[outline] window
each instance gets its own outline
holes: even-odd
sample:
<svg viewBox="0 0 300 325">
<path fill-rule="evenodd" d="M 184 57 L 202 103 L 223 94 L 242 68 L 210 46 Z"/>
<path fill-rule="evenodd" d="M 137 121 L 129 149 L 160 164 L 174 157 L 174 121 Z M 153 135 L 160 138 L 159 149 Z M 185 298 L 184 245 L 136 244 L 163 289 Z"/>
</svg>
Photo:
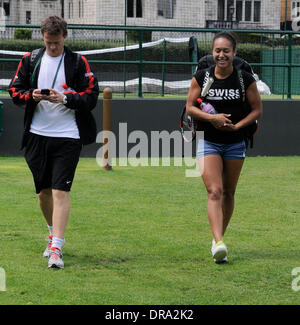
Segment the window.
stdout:
<svg viewBox="0 0 300 325">
<path fill-rule="evenodd" d="M 261 5 L 260 1 L 254 1 L 254 22 L 259 22 L 260 20 Z"/>
<path fill-rule="evenodd" d="M 142 4 L 142 0 L 127 0 L 127 17 L 133 17 L 142 18 L 143 16 Z"/>
<path fill-rule="evenodd" d="M 225 5 L 224 0 L 218 0 L 218 15 L 217 19 L 223 21 L 225 20 L 225 16 L 224 11 Z"/>
<path fill-rule="evenodd" d="M 31 24 L 31 11 L 26 11 L 26 24 Z"/>
<path fill-rule="evenodd" d="M 73 0 L 69 0 L 68 7 L 68 16 L 69 20 L 71 18 L 73 18 Z"/>
<path fill-rule="evenodd" d="M 249 22 L 261 22 L 261 0 L 218 0 L 217 19 L 220 21 L 229 21 L 234 20 L 238 22 L 242 21 Z"/>
<path fill-rule="evenodd" d="M 292 18 L 295 18 L 300 16 L 300 2 L 298 1 L 293 1 L 292 4 Z"/>
<path fill-rule="evenodd" d="M 167 0 L 166 3 L 166 18 L 173 18 L 173 1 L 171 0 Z"/>
<path fill-rule="evenodd" d="M 174 15 L 174 0 L 158 0 L 157 5 L 157 10 L 158 16 L 161 16 L 170 19 L 172 19 Z"/>
<path fill-rule="evenodd" d="M 134 4 L 134 0 L 127 0 L 127 17 L 134 17 L 134 12 L 133 8 Z"/>
<path fill-rule="evenodd" d="M 292 4 L 292 9 L 296 8 L 297 6 L 299 9 L 300 5 L 300 2 L 296 1 L 293 1 Z"/>
<path fill-rule="evenodd" d="M 235 8 L 234 3 L 234 1 L 232 0 L 227 0 L 227 21 L 233 21 Z"/>
<path fill-rule="evenodd" d="M 142 16 L 142 0 L 136 0 L 136 17 L 141 18 Z"/>
<path fill-rule="evenodd" d="M 79 0 L 78 3 L 78 17 L 80 18 L 84 16 L 84 11 L 83 6 L 84 4 L 83 0 Z"/>
<path fill-rule="evenodd" d="M 243 19 L 243 1 L 236 1 L 236 21 L 242 21 Z"/>
<path fill-rule="evenodd" d="M 6 16 L 10 16 L 10 0 L 6 0 L 2 1 L 0 0 L 0 7 L 3 7 L 5 17 Z"/>
<path fill-rule="evenodd" d="M 251 21 L 251 14 L 252 2 L 250 1 L 245 1 L 245 21 Z"/>
</svg>

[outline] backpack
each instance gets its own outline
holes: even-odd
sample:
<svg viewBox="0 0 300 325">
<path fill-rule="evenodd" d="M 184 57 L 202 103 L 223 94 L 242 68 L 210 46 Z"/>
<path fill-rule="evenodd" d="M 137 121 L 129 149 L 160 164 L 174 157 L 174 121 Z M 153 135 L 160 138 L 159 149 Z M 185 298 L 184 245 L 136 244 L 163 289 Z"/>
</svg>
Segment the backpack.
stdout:
<svg viewBox="0 0 300 325">
<path fill-rule="evenodd" d="M 44 48 L 40 48 L 32 51 L 30 55 L 30 65 L 29 69 L 30 73 L 29 72 L 30 78 L 30 84 L 32 88 L 34 84 L 34 80 L 36 72 L 37 69 L 40 64 L 42 57 L 41 53 L 44 51 Z M 76 54 L 75 75 L 77 74 L 79 66 L 79 63 L 81 55 L 77 53 Z"/>
<path fill-rule="evenodd" d="M 195 139 L 197 130 L 204 130 L 205 122 L 200 121 L 193 118 L 186 113 L 186 108 L 184 105 L 180 118 L 180 130 L 183 138 L 185 142 L 190 142 Z M 254 75 L 254 73 L 251 67 L 248 62 L 241 58 L 235 56 L 233 60 L 233 65 L 237 71 L 239 79 L 243 102 L 244 116 L 247 116 L 251 111 L 251 107 L 247 99 L 242 74 L 242 70 Z M 215 64 L 214 60 L 212 55 L 206 55 L 199 60 L 195 73 L 198 70 L 206 70 L 206 79 L 212 76 L 213 68 Z M 253 138 L 254 134 L 258 131 L 259 123 L 260 122 L 256 121 L 251 124 L 247 126 L 243 129 L 244 133 L 244 139 L 246 143 L 246 146 L 248 149 L 249 143 L 251 148 L 253 148 Z M 184 127 L 191 132 L 191 140 L 188 139 L 184 132 Z M 209 88 L 206 88 L 207 92 L 208 92 Z"/>
</svg>

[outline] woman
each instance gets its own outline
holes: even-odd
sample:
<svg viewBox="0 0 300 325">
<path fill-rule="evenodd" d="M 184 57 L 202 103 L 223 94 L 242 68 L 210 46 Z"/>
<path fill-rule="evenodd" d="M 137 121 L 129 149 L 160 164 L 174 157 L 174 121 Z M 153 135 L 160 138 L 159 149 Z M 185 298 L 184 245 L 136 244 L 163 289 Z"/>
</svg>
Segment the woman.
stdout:
<svg viewBox="0 0 300 325">
<path fill-rule="evenodd" d="M 187 113 L 197 119 L 205 122 L 204 133 L 204 147 L 199 140 L 197 147 L 197 157 L 203 169 L 202 178 L 208 194 L 207 212 L 213 236 L 212 249 L 212 254 L 215 262 L 218 263 L 227 261 L 227 247 L 222 240 L 234 210 L 234 196 L 238 180 L 244 161 L 246 150 L 243 132 L 243 128 L 258 119 L 262 113 L 262 103 L 257 89 L 255 80 L 251 74 L 242 71 L 242 75 L 247 98 L 252 110 L 245 118 L 243 114 L 243 100 L 238 72 L 233 66 L 232 62 L 236 52 L 236 38 L 229 32 L 220 32 L 214 38 L 212 44 L 212 52 L 215 63 L 212 74 L 214 80 L 206 97 L 205 101 L 213 105 L 218 113 L 214 115 L 203 112 L 195 105 L 201 93 L 205 77 L 205 70 L 197 71 L 193 77 L 186 104 Z"/>
</svg>

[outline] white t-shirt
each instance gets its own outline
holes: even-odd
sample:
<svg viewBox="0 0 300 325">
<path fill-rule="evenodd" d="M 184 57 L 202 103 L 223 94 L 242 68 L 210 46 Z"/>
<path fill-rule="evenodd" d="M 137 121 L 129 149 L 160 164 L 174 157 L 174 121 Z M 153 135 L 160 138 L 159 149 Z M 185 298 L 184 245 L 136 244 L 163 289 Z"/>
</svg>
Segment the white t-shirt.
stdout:
<svg viewBox="0 0 300 325">
<path fill-rule="evenodd" d="M 75 112 L 61 103 L 53 103 L 43 100 L 38 103 L 35 111 L 31 125 L 30 132 L 43 136 L 56 137 L 63 137 L 79 139 L 80 138 L 78 129 L 75 118 Z M 41 61 L 40 70 L 38 80 L 38 89 L 51 88 L 58 66 L 62 56 L 56 57 L 51 57 L 45 52 Z M 55 84 L 53 88 L 62 93 L 66 90 L 61 86 L 66 82 L 65 78 L 64 59 L 63 58 L 57 77 Z"/>
</svg>

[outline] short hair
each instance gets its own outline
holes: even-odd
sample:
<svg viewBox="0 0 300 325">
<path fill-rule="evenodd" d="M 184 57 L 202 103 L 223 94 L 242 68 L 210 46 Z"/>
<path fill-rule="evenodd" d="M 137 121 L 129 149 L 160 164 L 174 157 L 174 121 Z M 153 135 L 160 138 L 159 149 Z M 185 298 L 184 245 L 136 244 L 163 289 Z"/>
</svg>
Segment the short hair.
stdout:
<svg viewBox="0 0 300 325">
<path fill-rule="evenodd" d="M 221 31 L 214 36 L 213 40 L 212 45 L 214 45 L 215 40 L 219 38 L 225 38 L 231 42 L 234 51 L 236 50 L 237 42 L 236 38 L 233 33 L 232 33 L 228 31 Z"/>
<path fill-rule="evenodd" d="M 67 34 L 67 25 L 66 21 L 62 18 L 57 16 L 49 16 L 43 20 L 41 24 L 41 30 L 42 34 L 47 33 L 51 35 L 57 35 L 61 34 L 64 36 L 68 35 Z"/>
</svg>

